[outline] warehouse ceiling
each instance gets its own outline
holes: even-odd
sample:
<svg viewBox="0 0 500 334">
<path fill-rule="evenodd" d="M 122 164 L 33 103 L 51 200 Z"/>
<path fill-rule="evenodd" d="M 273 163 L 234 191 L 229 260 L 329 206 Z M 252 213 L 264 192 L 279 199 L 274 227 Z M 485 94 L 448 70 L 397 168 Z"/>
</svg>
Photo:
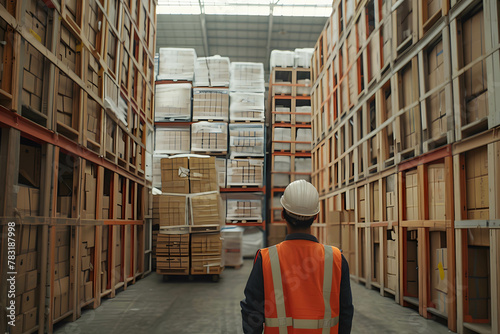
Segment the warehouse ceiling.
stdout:
<svg viewBox="0 0 500 334">
<path fill-rule="evenodd" d="M 331 0 L 318 0 L 314 1 L 296 0 L 186 0 L 179 1 L 166 0 L 160 1 L 157 11 L 157 50 L 162 47 L 195 48 L 198 57 L 218 55 L 229 57 L 231 62 L 260 62 L 265 64 L 266 76 L 269 72 L 269 57 L 272 50 L 293 50 L 297 48 L 313 48 L 331 12 Z"/>
</svg>

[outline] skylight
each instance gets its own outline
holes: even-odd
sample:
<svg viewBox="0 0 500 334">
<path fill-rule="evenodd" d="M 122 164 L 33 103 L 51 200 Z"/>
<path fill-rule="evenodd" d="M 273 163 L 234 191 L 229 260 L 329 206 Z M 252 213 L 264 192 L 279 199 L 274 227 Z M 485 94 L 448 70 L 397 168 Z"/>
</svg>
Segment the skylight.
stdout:
<svg viewBox="0 0 500 334">
<path fill-rule="evenodd" d="M 265 16 L 269 15 L 273 4 L 273 16 L 291 16 L 326 17 L 330 16 L 332 8 L 332 0 L 316 0 L 312 1 L 302 0 L 159 0 L 157 11 L 158 14 L 201 14 L 202 8 L 207 15 L 252 15 Z"/>
</svg>

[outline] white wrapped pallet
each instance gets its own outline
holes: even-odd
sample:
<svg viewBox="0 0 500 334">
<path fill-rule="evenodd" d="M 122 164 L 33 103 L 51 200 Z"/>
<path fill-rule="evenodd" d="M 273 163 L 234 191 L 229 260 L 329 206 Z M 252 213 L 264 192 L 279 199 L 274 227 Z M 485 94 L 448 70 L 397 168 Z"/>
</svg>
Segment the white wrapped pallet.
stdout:
<svg viewBox="0 0 500 334">
<path fill-rule="evenodd" d="M 312 162 L 310 157 L 302 157 L 304 158 L 295 157 L 295 162 L 294 160 L 295 168 L 295 172 L 304 173 L 311 173 L 312 171 Z"/>
<path fill-rule="evenodd" d="M 277 127 L 273 129 L 273 134 L 274 150 L 284 150 L 288 151 L 291 150 L 292 133 L 291 128 L 287 127 Z"/>
<path fill-rule="evenodd" d="M 311 110 L 312 110 L 311 106 L 297 106 L 296 108 L 296 112 L 295 119 L 296 123 L 310 123 L 311 121 Z"/>
<path fill-rule="evenodd" d="M 290 123 L 291 121 L 291 108 L 289 107 L 275 107 L 275 112 L 279 112 L 281 113 L 278 113 L 274 114 L 275 122 L 281 122 Z M 287 114 L 279 114 L 282 113 L 280 112 L 289 113 Z"/>
<path fill-rule="evenodd" d="M 296 136 L 295 141 L 298 142 L 303 142 L 301 143 L 296 143 L 295 146 L 296 151 L 310 151 L 312 146 L 311 147 L 312 137 L 312 129 L 308 128 L 298 128 L 296 131 Z"/>
<path fill-rule="evenodd" d="M 300 79 L 302 80 L 297 80 L 297 84 L 301 85 L 305 85 L 305 87 L 299 86 L 296 87 L 296 94 L 299 95 L 310 95 L 311 93 L 311 80 L 309 79 Z"/>
<path fill-rule="evenodd" d="M 291 172 L 291 156 L 285 156 L 275 155 L 273 156 L 274 160 L 273 172 Z"/>
<path fill-rule="evenodd" d="M 223 250 L 224 266 L 231 266 L 238 267 L 243 264 L 243 255 L 242 251 L 243 245 L 243 234 L 244 230 L 242 227 L 234 226 L 226 227 L 221 229 L 221 235 L 223 242 Z"/>
<path fill-rule="evenodd" d="M 270 65 L 271 69 L 275 67 L 280 67 L 284 68 L 289 67 L 294 67 L 295 65 L 294 59 L 295 57 L 295 51 L 290 51 L 274 50 L 271 52 L 270 59 Z"/>
<path fill-rule="evenodd" d="M 199 122 L 191 124 L 191 150 L 194 152 L 206 152 L 223 153 L 227 152 L 227 123 Z"/>
<path fill-rule="evenodd" d="M 170 127 L 172 128 L 157 127 L 155 134 L 155 154 L 162 153 L 162 154 L 183 153 L 190 153 L 191 150 L 190 145 L 190 129 L 188 125 L 184 127 Z"/>
<path fill-rule="evenodd" d="M 195 65 L 195 72 L 194 85 L 198 87 L 229 87 L 230 69 L 230 61 L 228 57 L 223 57 L 216 55 L 217 56 L 197 58 Z"/>
<path fill-rule="evenodd" d="M 264 93 L 254 93 L 230 92 L 230 117 L 231 121 L 264 121 L 265 116 L 265 112 Z"/>
<path fill-rule="evenodd" d="M 265 93 L 264 68 L 263 63 L 238 62 L 231 63 L 230 88 L 231 91 L 246 92 Z"/>
<path fill-rule="evenodd" d="M 227 169 L 226 173 L 227 177 L 227 187 L 235 186 L 263 187 L 263 169 L 264 159 L 227 159 Z"/>
<path fill-rule="evenodd" d="M 296 49 L 295 50 L 295 67 L 311 68 L 311 59 L 314 52 L 314 48 L 298 48 Z"/>
<path fill-rule="evenodd" d="M 264 139 L 264 124 L 229 124 L 230 140 L 230 158 L 239 157 L 264 157 L 264 148 L 265 144 Z"/>
<path fill-rule="evenodd" d="M 191 119 L 191 93 L 192 85 L 187 83 L 160 84 L 156 85 L 155 102 L 155 121 L 167 121 L 175 119 L 187 121 Z"/>
<path fill-rule="evenodd" d="M 226 200 L 226 222 L 262 222 L 262 198 L 254 198 L 259 196 L 246 195 L 238 196 L 232 196 L 230 194 Z"/>
<path fill-rule="evenodd" d="M 195 49 L 187 48 L 160 48 L 159 53 L 159 68 L 157 80 L 182 80 L 193 81 L 194 73 L 194 69 L 196 58 L 196 53 Z"/>
<path fill-rule="evenodd" d="M 220 88 L 193 88 L 193 121 L 206 120 L 228 121 L 229 113 L 229 93 L 228 89 Z"/>
<path fill-rule="evenodd" d="M 257 251 L 264 247 L 264 232 L 257 227 L 246 227 L 243 236 L 243 257 L 254 258 Z"/>
</svg>

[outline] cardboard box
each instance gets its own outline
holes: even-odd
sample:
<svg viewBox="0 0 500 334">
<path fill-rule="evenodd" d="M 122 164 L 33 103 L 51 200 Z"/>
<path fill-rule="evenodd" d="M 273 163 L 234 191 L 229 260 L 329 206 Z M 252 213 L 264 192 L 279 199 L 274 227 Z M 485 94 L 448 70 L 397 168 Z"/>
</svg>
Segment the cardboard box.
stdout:
<svg viewBox="0 0 500 334">
<path fill-rule="evenodd" d="M 20 314 L 16 316 L 15 321 L 15 325 L 14 327 L 10 327 L 10 333 L 13 334 L 19 334 L 23 333 L 23 314 Z"/>
<path fill-rule="evenodd" d="M 58 262 L 61 262 L 69 260 L 70 254 L 70 250 L 69 246 L 62 246 L 57 249 L 58 253 Z"/>
<path fill-rule="evenodd" d="M 23 274 L 26 273 L 27 269 L 27 254 L 16 255 L 16 268 L 18 276 Z"/>
<path fill-rule="evenodd" d="M 29 291 L 34 289 L 37 287 L 38 279 L 38 272 L 37 270 L 33 270 L 31 271 L 26 273 L 26 280 L 25 287 L 25 291 Z"/>
<path fill-rule="evenodd" d="M 16 277 L 16 283 L 15 281 L 16 289 L 16 296 L 21 295 L 26 291 L 25 286 L 26 288 L 26 274 L 20 274 L 18 273 Z"/>
<path fill-rule="evenodd" d="M 85 283 L 84 288 L 84 300 L 87 301 L 91 300 L 93 297 L 93 281 L 88 281 L 90 282 Z"/>
<path fill-rule="evenodd" d="M 23 314 L 23 332 L 27 332 L 33 329 L 37 324 L 38 315 L 37 314 L 37 307 L 33 307 L 33 308 L 27 311 Z"/>
<path fill-rule="evenodd" d="M 21 308 L 21 312 L 24 313 L 35 307 L 36 303 L 36 296 L 35 291 L 37 290 L 33 290 L 23 293 L 22 297 Z"/>
<path fill-rule="evenodd" d="M 61 294 L 61 310 L 60 312 L 61 316 L 65 314 L 70 310 L 69 299 L 69 277 L 65 277 L 59 280 L 60 284 Z"/>
<path fill-rule="evenodd" d="M 38 260 L 38 253 L 36 252 L 31 252 L 27 254 L 26 259 L 27 263 L 26 267 L 26 271 L 29 271 L 34 270 L 37 268 Z"/>
</svg>

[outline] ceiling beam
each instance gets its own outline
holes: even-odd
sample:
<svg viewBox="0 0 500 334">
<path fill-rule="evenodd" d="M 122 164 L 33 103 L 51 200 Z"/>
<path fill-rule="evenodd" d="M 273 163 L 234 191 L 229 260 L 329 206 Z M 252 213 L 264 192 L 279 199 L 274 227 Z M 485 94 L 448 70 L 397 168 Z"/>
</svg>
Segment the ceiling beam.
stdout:
<svg viewBox="0 0 500 334">
<path fill-rule="evenodd" d="M 267 53 L 266 54 L 266 64 L 264 64 L 264 68 L 268 70 L 271 50 L 272 31 L 273 29 L 273 20 L 274 0 L 270 5 L 269 15 L 268 26 L 267 45 L 266 46 Z"/>
<path fill-rule="evenodd" d="M 205 57 L 209 57 L 209 50 L 207 34 L 206 26 L 205 11 L 204 5 L 201 0 L 198 0 L 200 8 L 201 13 L 200 16 L 201 30 L 203 39 L 203 43 L 205 55 Z"/>
</svg>

